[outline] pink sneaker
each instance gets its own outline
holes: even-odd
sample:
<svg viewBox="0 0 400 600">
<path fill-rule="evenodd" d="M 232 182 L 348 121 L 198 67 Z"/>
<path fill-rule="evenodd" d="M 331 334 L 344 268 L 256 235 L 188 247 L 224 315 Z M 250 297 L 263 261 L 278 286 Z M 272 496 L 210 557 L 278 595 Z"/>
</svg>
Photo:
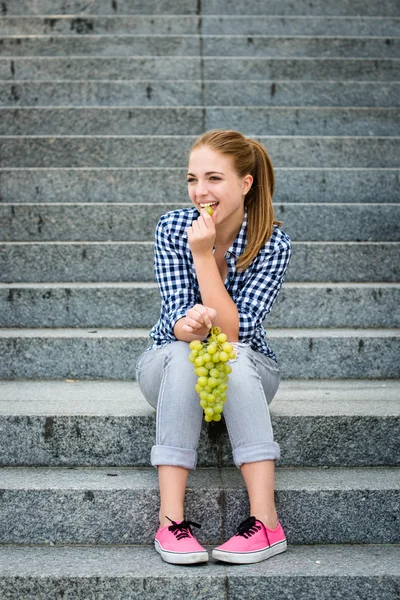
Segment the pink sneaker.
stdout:
<svg viewBox="0 0 400 600">
<path fill-rule="evenodd" d="M 155 539 L 155 548 L 165 562 L 173 564 L 191 564 L 204 562 L 208 562 L 208 553 L 206 549 L 202 547 L 194 537 L 191 530 L 191 525 L 200 528 L 200 525 L 191 521 L 184 520 L 179 523 L 166 518 L 171 521 L 172 525 L 163 528 L 159 527 Z"/>
<path fill-rule="evenodd" d="M 226 562 L 240 564 L 247 564 L 259 562 L 283 552 L 287 549 L 287 542 L 281 526 L 279 522 L 277 528 L 272 530 L 265 527 L 263 523 L 253 517 L 249 517 L 238 526 L 237 533 L 226 542 L 212 551 L 213 558 Z"/>
</svg>

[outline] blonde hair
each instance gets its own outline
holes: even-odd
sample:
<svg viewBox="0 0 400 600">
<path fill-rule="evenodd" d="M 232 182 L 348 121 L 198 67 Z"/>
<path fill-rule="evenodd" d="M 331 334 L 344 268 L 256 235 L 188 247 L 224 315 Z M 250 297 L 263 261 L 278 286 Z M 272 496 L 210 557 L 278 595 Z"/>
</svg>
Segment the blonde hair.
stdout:
<svg viewBox="0 0 400 600">
<path fill-rule="evenodd" d="M 245 199 L 245 208 L 247 212 L 247 244 L 244 252 L 239 258 L 235 268 L 241 271 L 245 270 L 270 238 L 273 232 L 274 223 L 279 226 L 283 223 L 275 220 L 272 199 L 275 183 L 273 165 L 266 149 L 262 144 L 234 130 L 211 130 L 198 137 L 191 148 L 190 153 L 199 147 L 206 146 L 215 151 L 232 157 L 235 170 L 239 178 L 251 174 L 253 178 L 253 183 Z"/>
</svg>

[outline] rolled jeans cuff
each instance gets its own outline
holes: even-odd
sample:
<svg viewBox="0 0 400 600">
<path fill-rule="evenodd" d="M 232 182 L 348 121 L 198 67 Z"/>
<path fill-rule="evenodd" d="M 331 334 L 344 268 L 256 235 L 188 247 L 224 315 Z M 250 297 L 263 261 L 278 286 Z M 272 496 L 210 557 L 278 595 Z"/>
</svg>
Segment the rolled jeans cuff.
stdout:
<svg viewBox="0 0 400 600">
<path fill-rule="evenodd" d="M 236 466 L 239 467 L 243 464 L 246 463 L 256 462 L 264 460 L 278 460 L 280 457 L 280 447 L 278 443 L 271 441 L 273 442 L 262 442 L 249 444 L 237 447 L 233 452 L 233 458 Z"/>
<path fill-rule="evenodd" d="M 179 466 L 188 469 L 195 469 L 197 462 L 197 451 L 190 449 L 161 445 L 153 445 L 151 452 L 151 464 L 154 466 L 164 465 L 175 466 Z"/>
</svg>

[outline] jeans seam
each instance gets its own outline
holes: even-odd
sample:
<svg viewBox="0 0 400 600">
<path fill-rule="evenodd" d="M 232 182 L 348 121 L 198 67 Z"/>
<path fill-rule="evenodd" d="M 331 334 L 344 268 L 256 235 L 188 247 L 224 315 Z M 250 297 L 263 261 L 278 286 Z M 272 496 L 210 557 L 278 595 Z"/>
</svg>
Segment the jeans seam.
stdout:
<svg viewBox="0 0 400 600">
<path fill-rule="evenodd" d="M 161 429 L 161 410 L 163 402 L 165 384 L 166 374 L 168 366 L 168 360 L 169 356 L 167 353 L 164 359 L 164 365 L 163 370 L 160 387 L 158 397 L 157 406 L 156 413 L 157 411 L 156 430 L 156 445 L 162 445 L 160 439 L 159 440 Z"/>
</svg>

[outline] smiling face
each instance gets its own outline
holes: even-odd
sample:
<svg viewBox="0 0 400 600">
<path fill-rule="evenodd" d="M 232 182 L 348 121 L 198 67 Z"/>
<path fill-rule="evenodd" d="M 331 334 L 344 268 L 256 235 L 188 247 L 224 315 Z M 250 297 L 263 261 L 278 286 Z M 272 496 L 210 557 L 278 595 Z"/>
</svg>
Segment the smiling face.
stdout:
<svg viewBox="0 0 400 600">
<path fill-rule="evenodd" d="M 202 146 L 192 151 L 189 159 L 188 174 L 188 191 L 191 201 L 198 210 L 207 205 L 211 205 L 214 210 L 213 220 L 217 226 L 223 224 L 225 228 L 234 230 L 241 226 L 244 215 L 244 198 L 251 186 L 253 179 L 251 174 L 241 178 L 236 174 L 232 157 L 214 151 L 206 146 Z"/>
</svg>

